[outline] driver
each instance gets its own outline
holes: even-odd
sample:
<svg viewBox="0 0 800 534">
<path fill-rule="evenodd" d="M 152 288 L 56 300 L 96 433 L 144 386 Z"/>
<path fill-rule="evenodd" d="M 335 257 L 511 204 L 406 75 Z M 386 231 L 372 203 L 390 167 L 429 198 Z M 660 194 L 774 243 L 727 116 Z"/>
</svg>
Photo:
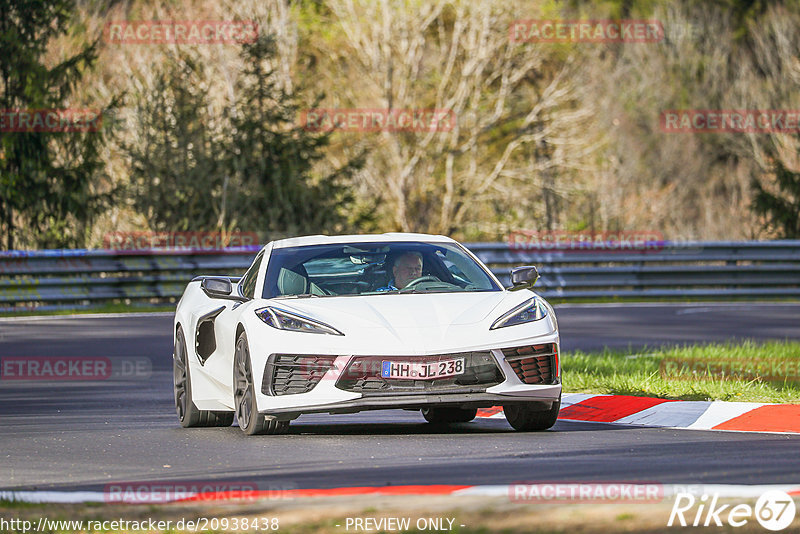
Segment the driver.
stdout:
<svg viewBox="0 0 800 534">
<path fill-rule="evenodd" d="M 377 291 L 388 291 L 397 290 L 405 287 L 410 282 L 420 277 L 422 273 L 423 258 L 421 253 L 408 251 L 402 254 L 395 259 L 392 269 L 393 277 L 386 287 L 377 288 Z"/>
</svg>

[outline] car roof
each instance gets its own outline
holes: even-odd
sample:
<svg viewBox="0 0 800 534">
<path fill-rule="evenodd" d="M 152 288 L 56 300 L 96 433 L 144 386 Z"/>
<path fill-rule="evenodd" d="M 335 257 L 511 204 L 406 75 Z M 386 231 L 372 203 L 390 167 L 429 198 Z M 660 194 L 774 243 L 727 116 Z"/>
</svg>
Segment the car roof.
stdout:
<svg viewBox="0 0 800 534">
<path fill-rule="evenodd" d="M 272 243 L 274 248 L 281 248 L 328 244 L 361 243 L 384 242 L 441 242 L 454 243 L 454 240 L 446 236 L 417 233 L 384 233 L 379 234 L 338 235 L 334 236 L 317 235 L 297 237 L 277 240 Z"/>
</svg>

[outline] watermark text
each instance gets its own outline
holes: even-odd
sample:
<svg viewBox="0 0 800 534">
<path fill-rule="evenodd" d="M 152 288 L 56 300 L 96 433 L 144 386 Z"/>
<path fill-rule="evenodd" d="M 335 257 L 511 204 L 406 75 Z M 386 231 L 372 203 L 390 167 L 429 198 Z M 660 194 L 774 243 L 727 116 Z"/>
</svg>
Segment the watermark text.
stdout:
<svg viewBox="0 0 800 534">
<path fill-rule="evenodd" d="M 687 109 L 683 110 L 671 110 L 663 111 L 660 115 L 660 127 L 663 132 L 670 133 L 800 133 L 800 110 L 796 109 L 774 110 L 714 110 Z"/>
<path fill-rule="evenodd" d="M 139 250 L 177 249 L 215 250 L 253 246 L 258 245 L 258 235 L 252 232 L 112 232 L 105 235 L 103 241 L 103 248 L 110 250 L 132 251 Z"/>
<path fill-rule="evenodd" d="M 664 236 L 658 231 L 606 231 L 602 232 L 558 230 L 546 231 L 522 230 L 516 230 L 509 233 L 508 238 L 509 247 L 513 250 L 521 251 L 558 252 L 605 251 L 617 252 L 634 251 L 657 251 L 664 249 Z"/>
<path fill-rule="evenodd" d="M 435 109 L 324 109 L 320 108 L 306 110 L 300 113 L 300 124 L 305 130 L 317 132 L 346 131 L 371 132 L 402 132 L 444 132 L 451 131 L 455 124 L 455 114 L 451 110 Z"/>
<path fill-rule="evenodd" d="M 595 43 L 653 43 L 663 41 L 665 35 L 663 26 L 659 20 L 516 20 L 509 25 L 509 40 L 514 43 L 572 43 L 576 42 Z"/>
<path fill-rule="evenodd" d="M 187 21 L 110 21 L 104 26 L 103 37 L 105 42 L 111 44 L 238 44 L 255 42 L 258 36 L 258 25 L 253 21 L 206 21 L 191 20 Z"/>
<path fill-rule="evenodd" d="M 2 109 L 0 113 L 0 132 L 96 132 L 102 127 L 102 112 L 97 109 Z"/>
</svg>

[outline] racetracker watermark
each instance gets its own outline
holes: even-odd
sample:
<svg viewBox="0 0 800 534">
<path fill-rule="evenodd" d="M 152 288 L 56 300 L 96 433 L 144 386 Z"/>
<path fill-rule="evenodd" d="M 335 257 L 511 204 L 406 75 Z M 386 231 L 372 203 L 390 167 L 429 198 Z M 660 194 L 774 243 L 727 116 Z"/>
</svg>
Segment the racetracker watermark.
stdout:
<svg viewBox="0 0 800 534">
<path fill-rule="evenodd" d="M 112 232 L 105 235 L 103 241 L 103 247 L 108 250 L 131 251 L 183 249 L 202 250 L 219 250 L 229 248 L 249 247 L 258 245 L 258 235 L 252 232 Z"/>
<path fill-rule="evenodd" d="M 663 484 L 653 483 L 610 482 L 586 483 L 552 482 L 541 482 L 525 483 L 521 482 L 509 485 L 509 497 L 511 501 L 518 502 L 543 501 L 560 501 L 583 502 L 603 501 L 612 502 L 662 502 L 665 494 Z"/>
<path fill-rule="evenodd" d="M 366 132 L 447 132 L 452 130 L 455 125 L 455 115 L 452 110 L 440 109 L 378 109 L 356 108 L 350 109 L 316 108 L 302 111 L 300 115 L 300 124 L 306 131 L 320 132 L 343 131 Z"/>
<path fill-rule="evenodd" d="M 748 360 L 726 359 L 716 360 L 667 358 L 660 361 L 660 373 L 662 377 L 670 379 L 687 380 L 744 380 L 749 381 L 756 380 L 774 382 L 800 382 L 800 360 L 760 360 L 756 361 Z"/>
<path fill-rule="evenodd" d="M 656 20 L 516 20 L 509 25 L 509 38 L 512 43 L 575 43 L 579 42 L 590 43 L 654 43 L 663 41 L 665 33 L 662 23 Z"/>
<path fill-rule="evenodd" d="M 0 111 L 0 132 L 96 132 L 102 127 L 102 112 L 97 109 L 5 109 Z"/>
<path fill-rule="evenodd" d="M 152 363 L 150 359 L 145 357 L 132 357 L 120 358 L 98 357 L 21 356 L 17 357 L 0 357 L 0 381 L 23 381 L 27 380 L 50 381 L 97 381 L 115 379 L 146 379 L 152 376 Z"/>
<path fill-rule="evenodd" d="M 104 502 L 109 503 L 150 504 L 159 504 L 180 501 L 215 501 L 267 499 L 272 500 L 289 499 L 293 498 L 292 491 L 298 489 L 294 484 L 287 484 L 271 483 L 266 485 L 247 481 L 141 481 L 139 482 L 117 482 L 107 484 L 104 488 Z"/>
<path fill-rule="evenodd" d="M 715 110 L 687 109 L 685 110 L 671 110 L 663 111 L 660 115 L 660 127 L 663 132 L 671 133 L 800 133 L 800 109 L 768 110 L 747 109 L 733 110 Z"/>
<path fill-rule="evenodd" d="M 663 250 L 665 242 L 662 234 L 657 231 L 619 231 L 615 232 L 607 231 L 602 232 L 555 230 L 550 231 L 516 230 L 509 233 L 508 242 L 511 250 L 520 251 L 553 252 L 590 252 L 594 251 L 615 252 L 643 251 L 652 252 Z"/>
<path fill-rule="evenodd" d="M 159 21 L 110 21 L 104 26 L 103 35 L 104 41 L 109 44 L 239 44 L 255 42 L 258 36 L 258 25 L 253 21 L 216 21 L 200 20 L 178 21 Z"/>
</svg>

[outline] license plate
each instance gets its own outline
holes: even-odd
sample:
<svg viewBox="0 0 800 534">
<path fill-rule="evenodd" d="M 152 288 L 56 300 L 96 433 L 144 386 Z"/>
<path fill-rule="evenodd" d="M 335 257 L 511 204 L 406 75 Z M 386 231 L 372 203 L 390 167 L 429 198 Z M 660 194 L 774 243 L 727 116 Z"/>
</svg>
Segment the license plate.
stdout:
<svg viewBox="0 0 800 534">
<path fill-rule="evenodd" d="M 465 358 L 463 358 L 434 362 L 414 362 L 382 361 L 381 375 L 383 378 L 419 380 L 424 379 L 434 379 L 455 376 L 464 374 L 465 370 Z"/>
</svg>

